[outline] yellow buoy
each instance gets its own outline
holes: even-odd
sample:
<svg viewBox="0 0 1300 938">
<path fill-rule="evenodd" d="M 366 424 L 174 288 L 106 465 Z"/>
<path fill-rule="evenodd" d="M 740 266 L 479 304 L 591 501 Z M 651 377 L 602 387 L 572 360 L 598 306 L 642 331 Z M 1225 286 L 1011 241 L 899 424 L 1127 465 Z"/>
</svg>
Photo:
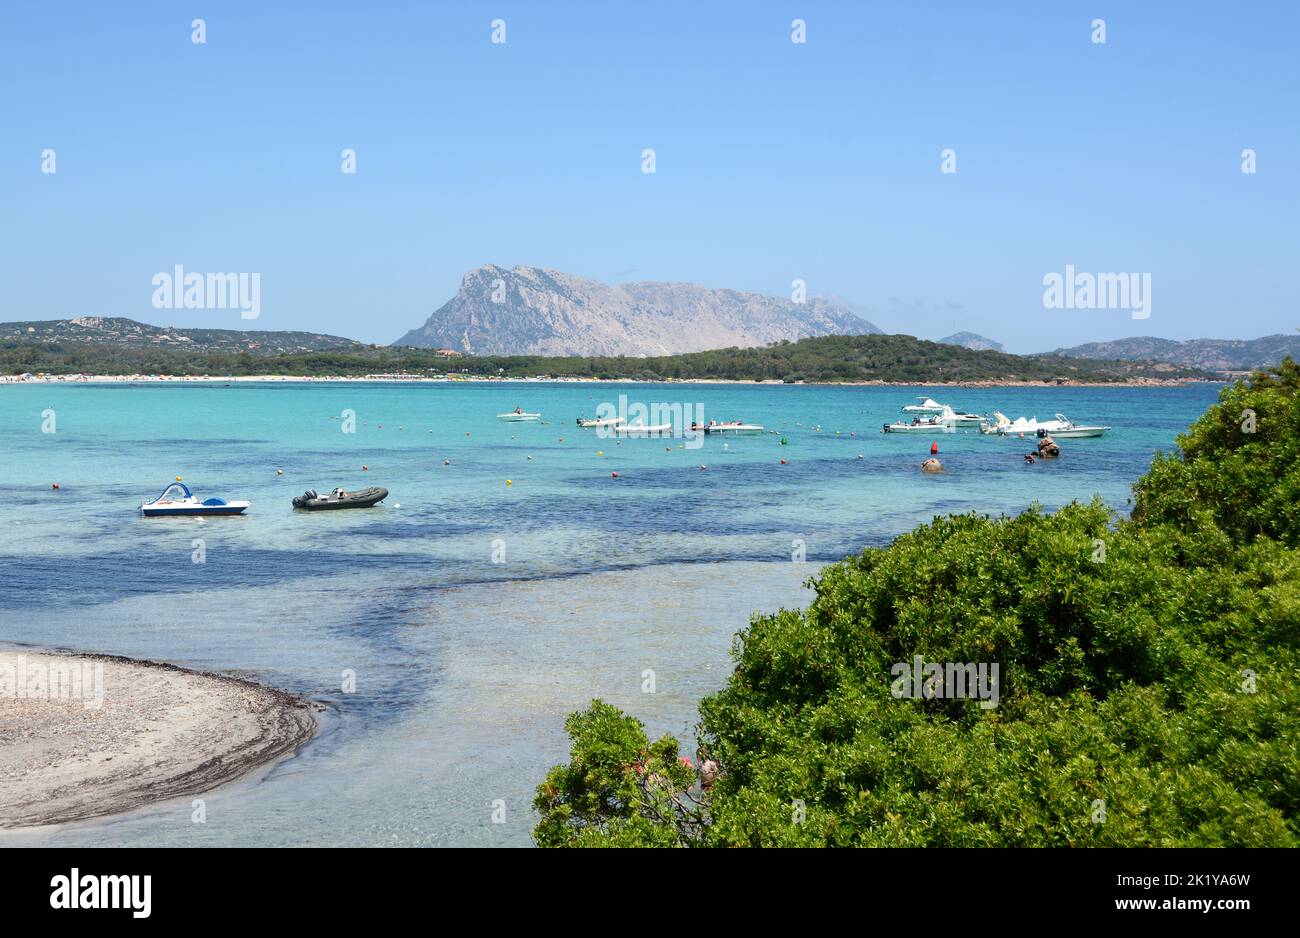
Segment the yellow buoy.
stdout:
<svg viewBox="0 0 1300 938">
<path fill-rule="evenodd" d="M 182 477 L 178 475 L 176 476 L 175 477 L 175 481 L 179 482 L 182 481 Z"/>
<path fill-rule="evenodd" d="M 506 483 L 507 487 L 512 485 L 512 480 L 508 479 L 507 478 Z"/>
<path fill-rule="evenodd" d="M 597 454 L 599 456 L 603 456 L 603 450 L 599 450 Z"/>
</svg>

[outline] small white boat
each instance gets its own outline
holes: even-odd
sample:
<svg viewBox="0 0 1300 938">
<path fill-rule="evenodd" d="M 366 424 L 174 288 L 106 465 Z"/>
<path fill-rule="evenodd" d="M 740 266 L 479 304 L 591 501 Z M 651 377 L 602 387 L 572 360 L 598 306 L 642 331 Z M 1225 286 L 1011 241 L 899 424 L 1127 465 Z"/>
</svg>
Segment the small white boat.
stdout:
<svg viewBox="0 0 1300 938">
<path fill-rule="evenodd" d="M 923 402 L 919 404 L 905 405 L 902 409 L 903 412 L 910 413 L 940 413 L 944 410 L 945 405 L 939 403 L 928 397 L 917 397 Z"/>
<path fill-rule="evenodd" d="M 955 432 L 955 427 L 948 423 L 943 422 L 939 417 L 914 418 L 911 422 L 900 421 L 883 425 L 882 432 L 890 433 L 901 432 L 924 432 L 928 433 L 945 432 Z"/>
<path fill-rule="evenodd" d="M 672 429 L 671 423 L 655 425 L 647 425 L 640 423 L 634 424 L 620 424 L 613 427 L 615 434 L 630 436 L 647 436 L 671 433 Z"/>
<path fill-rule="evenodd" d="M 940 413 L 928 416 L 916 416 L 910 422 L 899 421 L 883 425 L 882 432 L 955 432 L 959 427 L 980 426 L 985 419 L 979 415 L 956 413 L 951 407 L 944 405 Z"/>
<path fill-rule="evenodd" d="M 1055 438 L 1091 438 L 1103 436 L 1111 427 L 1102 425 L 1080 426 L 1070 421 L 1061 414 L 1057 414 L 1055 421 L 1040 423 L 1036 435 L 1041 437 L 1050 435 Z"/>
<path fill-rule="evenodd" d="M 1058 412 L 1052 420 L 1038 421 L 1036 417 L 1027 418 L 1021 417 L 1011 421 L 1002 414 L 994 412 L 995 422 L 981 425 L 982 432 L 1015 438 L 1026 437 L 1035 437 L 1048 435 L 1064 438 L 1085 438 L 1102 436 L 1111 427 L 1098 425 L 1090 426 L 1078 426 Z"/>
<path fill-rule="evenodd" d="M 529 413 L 519 411 L 511 413 L 497 415 L 498 419 L 511 422 L 530 421 L 535 421 L 540 420 L 542 415 L 539 413 Z"/>
<path fill-rule="evenodd" d="M 175 482 L 168 486 L 156 499 L 142 504 L 141 511 L 145 517 L 166 516 L 236 515 L 241 514 L 251 505 L 249 501 L 230 501 L 215 497 L 200 501 L 182 482 Z"/>
<path fill-rule="evenodd" d="M 702 430 L 706 434 L 755 435 L 761 435 L 764 431 L 764 426 L 749 424 L 738 421 L 731 422 L 711 422 L 702 426 L 692 424 L 692 430 L 697 431 Z"/>
<path fill-rule="evenodd" d="M 579 428 L 591 428 L 616 427 L 626 422 L 625 418 L 619 417 L 602 419 L 595 419 L 577 418 L 577 424 Z"/>
<path fill-rule="evenodd" d="M 985 422 L 986 418 L 984 415 L 956 412 L 946 406 L 944 410 L 941 414 L 941 418 L 953 426 L 960 427 L 979 427 Z"/>
<path fill-rule="evenodd" d="M 995 411 L 993 415 L 993 421 L 982 424 L 981 431 L 985 433 L 1011 437 L 1034 436 L 1041 425 L 1045 427 L 1046 423 L 1040 423 L 1036 417 L 1025 418 L 1021 417 L 1011 420 L 1002 413 Z"/>
</svg>

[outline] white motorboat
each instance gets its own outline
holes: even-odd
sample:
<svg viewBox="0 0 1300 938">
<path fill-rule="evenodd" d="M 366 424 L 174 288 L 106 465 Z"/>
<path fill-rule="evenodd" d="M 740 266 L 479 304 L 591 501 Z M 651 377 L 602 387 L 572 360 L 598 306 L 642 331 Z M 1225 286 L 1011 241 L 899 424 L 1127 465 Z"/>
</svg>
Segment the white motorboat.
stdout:
<svg viewBox="0 0 1300 938">
<path fill-rule="evenodd" d="M 928 417 L 915 417 L 911 422 L 901 421 L 884 424 L 881 432 L 905 432 L 948 433 L 955 432 L 955 426 L 942 420 L 939 415 Z"/>
<path fill-rule="evenodd" d="M 725 422 L 711 421 L 706 424 L 692 424 L 690 429 L 694 432 L 702 432 L 706 434 L 754 435 L 760 435 L 766 430 L 762 425 L 749 424 L 739 421 L 731 421 Z"/>
<path fill-rule="evenodd" d="M 1027 418 L 1021 417 L 1011 421 L 1002 414 L 994 412 L 995 422 L 982 424 L 981 428 L 982 432 L 1015 438 L 1043 436 L 1047 435 L 1064 438 L 1085 438 L 1102 436 L 1111 427 L 1098 425 L 1088 426 L 1078 426 L 1058 412 L 1052 420 L 1038 421 L 1036 417 Z"/>
<path fill-rule="evenodd" d="M 577 424 L 579 428 L 593 428 L 616 427 L 626 422 L 625 418 L 619 417 L 602 419 L 595 419 L 577 418 Z"/>
<path fill-rule="evenodd" d="M 984 423 L 986 418 L 982 415 L 956 412 L 950 406 L 945 406 L 939 417 L 942 423 L 956 427 L 979 427 Z"/>
<path fill-rule="evenodd" d="M 498 419 L 511 422 L 532 421 L 540 420 L 542 415 L 539 413 L 528 413 L 520 411 L 510 413 L 497 415 Z"/>
<path fill-rule="evenodd" d="M 142 504 L 141 510 L 144 517 L 167 516 L 188 516 L 233 515 L 241 514 L 252 504 L 247 501 L 230 501 L 215 497 L 201 501 L 182 483 L 178 481 L 168 486 L 156 499 Z"/>
<path fill-rule="evenodd" d="M 883 425 L 883 432 L 955 432 L 958 428 L 974 426 L 980 426 L 985 419 L 979 415 L 958 413 L 945 404 L 940 413 L 928 416 L 916 416 L 910 422 L 900 421 Z"/>
<path fill-rule="evenodd" d="M 901 410 L 906 413 L 941 413 L 944 409 L 946 405 L 940 404 L 931 398 L 925 397 L 917 397 L 923 403 L 917 404 L 905 405 Z"/>
<path fill-rule="evenodd" d="M 1040 424 L 1036 417 L 1025 418 L 1021 417 L 1011 420 L 1001 413 L 995 410 L 992 421 L 981 424 L 981 431 L 987 434 L 1016 437 L 1036 435 L 1038 429 L 1046 423 Z"/>
<path fill-rule="evenodd" d="M 1083 426 L 1077 425 L 1070 421 L 1061 414 L 1056 414 L 1056 420 L 1040 423 L 1036 435 L 1041 437 L 1050 435 L 1055 438 L 1090 438 L 1099 437 L 1109 430 L 1109 426 L 1097 425 Z"/>
</svg>

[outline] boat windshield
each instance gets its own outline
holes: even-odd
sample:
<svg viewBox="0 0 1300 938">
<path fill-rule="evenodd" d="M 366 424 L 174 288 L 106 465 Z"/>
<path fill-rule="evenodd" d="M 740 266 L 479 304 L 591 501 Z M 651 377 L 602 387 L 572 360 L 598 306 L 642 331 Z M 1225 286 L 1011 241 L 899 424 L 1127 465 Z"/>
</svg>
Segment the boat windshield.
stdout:
<svg viewBox="0 0 1300 938">
<path fill-rule="evenodd" d="M 170 485 L 161 493 L 155 501 L 180 501 L 191 497 L 191 494 L 187 487 L 182 483 L 177 482 Z"/>
</svg>

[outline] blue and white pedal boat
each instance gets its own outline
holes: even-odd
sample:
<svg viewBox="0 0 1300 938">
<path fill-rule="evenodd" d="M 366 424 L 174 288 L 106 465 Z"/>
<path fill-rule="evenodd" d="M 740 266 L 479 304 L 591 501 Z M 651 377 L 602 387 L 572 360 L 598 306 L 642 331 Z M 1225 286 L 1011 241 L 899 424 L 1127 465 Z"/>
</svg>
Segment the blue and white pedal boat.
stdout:
<svg viewBox="0 0 1300 938">
<path fill-rule="evenodd" d="M 142 504 L 141 511 L 145 517 L 173 516 L 240 515 L 251 505 L 249 501 L 230 501 L 215 497 L 200 501 L 182 482 L 175 482 L 168 486 L 156 499 Z"/>
</svg>

